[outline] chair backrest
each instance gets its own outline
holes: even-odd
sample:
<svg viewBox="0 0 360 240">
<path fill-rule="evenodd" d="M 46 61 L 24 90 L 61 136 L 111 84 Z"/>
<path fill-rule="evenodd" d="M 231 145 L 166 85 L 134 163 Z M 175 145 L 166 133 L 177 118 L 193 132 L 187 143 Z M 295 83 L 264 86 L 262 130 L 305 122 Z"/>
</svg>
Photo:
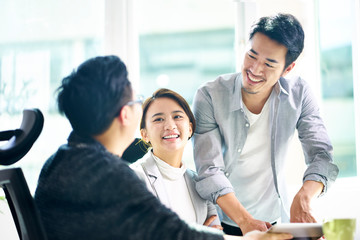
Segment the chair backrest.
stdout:
<svg viewBox="0 0 360 240">
<path fill-rule="evenodd" d="M 33 198 L 30 192 L 22 171 L 20 168 L 12 168 L 0 170 L 0 187 L 4 190 L 6 199 L 7 201 L 16 226 L 19 236 L 21 240 L 43 240 L 47 239 L 45 233 L 44 228 L 41 221 L 39 213 L 37 209 Z"/>
<path fill-rule="evenodd" d="M 42 240 L 47 238 L 37 209 L 32 196 L 30 192 L 22 171 L 20 168 L 13 168 L 0 170 L 0 186 L 4 191 L 18 234 L 21 240 Z M 12 130 L 2 131 L 0 133 L 0 141 L 7 141 L 2 145 L 0 147 L 0 165 L 10 165 L 20 160 L 30 149 L 42 131 L 44 121 L 44 117 L 39 109 L 24 109 L 22 121 L 20 128 Z"/>
<path fill-rule="evenodd" d="M 44 119 L 43 115 L 39 109 L 25 109 L 23 112 L 23 116 L 21 125 L 19 129 L 9 130 L 0 132 L 0 141 L 7 141 L 6 143 L 0 146 L 0 165 L 10 165 L 16 162 L 22 158 L 30 149 L 35 141 L 38 137 L 41 132 L 43 127 Z"/>
</svg>

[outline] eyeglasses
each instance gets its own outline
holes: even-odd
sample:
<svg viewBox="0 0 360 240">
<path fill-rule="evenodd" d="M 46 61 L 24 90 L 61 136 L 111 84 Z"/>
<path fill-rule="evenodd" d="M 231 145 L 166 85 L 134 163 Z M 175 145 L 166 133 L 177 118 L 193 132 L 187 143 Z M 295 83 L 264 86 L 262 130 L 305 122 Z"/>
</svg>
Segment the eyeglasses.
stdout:
<svg viewBox="0 0 360 240">
<path fill-rule="evenodd" d="M 138 104 L 142 105 L 144 101 L 144 96 L 142 95 L 137 95 L 135 100 L 131 101 L 130 101 L 124 105 L 132 106 L 130 105 Z"/>
<path fill-rule="evenodd" d="M 139 104 L 142 105 L 144 100 L 144 96 L 142 95 L 137 95 L 135 100 L 127 102 L 128 103 L 124 104 L 118 112 L 116 112 L 115 116 L 116 118 L 119 114 L 122 108 L 127 105 L 127 106 L 131 106 L 135 104 Z"/>
</svg>

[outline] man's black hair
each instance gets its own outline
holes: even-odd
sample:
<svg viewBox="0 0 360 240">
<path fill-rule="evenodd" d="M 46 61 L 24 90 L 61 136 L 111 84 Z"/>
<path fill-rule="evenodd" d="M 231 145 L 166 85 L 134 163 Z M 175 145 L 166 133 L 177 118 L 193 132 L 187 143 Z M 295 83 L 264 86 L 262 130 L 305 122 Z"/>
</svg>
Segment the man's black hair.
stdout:
<svg viewBox="0 0 360 240">
<path fill-rule="evenodd" d="M 89 59 L 80 65 L 77 70 L 73 72 L 62 80 L 62 84 L 58 89 L 58 106 L 60 113 L 64 113 L 69 120 L 74 131 L 81 136 L 94 136 L 100 134 L 106 130 L 125 104 L 132 99 L 132 89 L 125 64 L 116 56 L 102 56 Z"/>
<path fill-rule="evenodd" d="M 300 23 L 293 15 L 289 14 L 283 14 L 282 13 L 272 16 L 263 17 L 253 24 L 250 33 L 249 39 L 251 40 L 255 34 L 259 32 L 265 35 L 271 39 L 285 46 L 288 50 L 286 55 L 285 68 L 289 66 L 293 62 L 296 60 L 303 50 L 304 46 L 304 32 L 302 27 Z"/>
</svg>

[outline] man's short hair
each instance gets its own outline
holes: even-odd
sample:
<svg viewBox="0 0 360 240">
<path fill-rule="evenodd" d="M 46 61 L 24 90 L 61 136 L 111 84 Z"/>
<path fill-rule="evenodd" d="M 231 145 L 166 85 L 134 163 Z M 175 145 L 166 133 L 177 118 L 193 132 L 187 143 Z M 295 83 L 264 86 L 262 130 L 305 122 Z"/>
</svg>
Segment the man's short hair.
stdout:
<svg viewBox="0 0 360 240">
<path fill-rule="evenodd" d="M 119 57 L 115 56 L 102 56 L 89 59 L 80 65 L 76 71 L 75 70 L 68 76 L 63 79 L 61 85 L 58 89 L 58 95 L 57 99 L 59 111 L 67 116 L 74 131 L 81 136 L 95 136 L 105 131 L 109 126 L 125 104 L 132 99 L 132 89 L 131 84 L 127 77 L 128 75 L 126 67 Z"/>
<path fill-rule="evenodd" d="M 285 46 L 288 50 L 286 56 L 285 64 L 285 68 L 289 65 L 296 60 L 303 50 L 304 46 L 304 32 L 302 27 L 300 23 L 293 15 L 289 14 L 283 14 L 282 13 L 272 16 L 262 17 L 252 25 L 249 38 L 251 40 L 255 33 L 259 32 L 265 35 L 271 39 Z"/>
</svg>

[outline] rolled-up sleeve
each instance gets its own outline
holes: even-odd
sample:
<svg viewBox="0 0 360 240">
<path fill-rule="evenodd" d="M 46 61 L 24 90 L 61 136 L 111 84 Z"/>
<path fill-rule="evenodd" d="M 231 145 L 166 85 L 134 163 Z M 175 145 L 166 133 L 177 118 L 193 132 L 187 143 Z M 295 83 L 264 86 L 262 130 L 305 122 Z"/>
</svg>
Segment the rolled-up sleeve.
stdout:
<svg viewBox="0 0 360 240">
<path fill-rule="evenodd" d="M 303 181 L 313 180 L 312 181 L 322 182 L 324 185 L 323 193 L 325 193 L 330 186 L 336 179 L 339 171 L 338 167 L 334 164 L 332 154 L 333 148 L 328 135 L 322 119 L 320 118 L 319 109 L 316 103 L 315 98 L 309 88 L 305 88 L 302 108 L 302 112 L 297 124 L 297 127 L 305 158 L 306 163 L 308 167 L 305 171 Z"/>
<path fill-rule="evenodd" d="M 194 99 L 193 109 L 197 123 L 196 130 L 193 139 L 194 159 L 198 174 L 198 180 L 196 184 L 196 189 L 201 197 L 210 201 L 215 204 L 218 197 L 234 191 L 230 182 L 224 174 L 225 168 L 222 151 L 223 146 L 220 131 L 215 119 L 211 97 L 205 89 L 201 88 L 197 92 Z"/>
</svg>

